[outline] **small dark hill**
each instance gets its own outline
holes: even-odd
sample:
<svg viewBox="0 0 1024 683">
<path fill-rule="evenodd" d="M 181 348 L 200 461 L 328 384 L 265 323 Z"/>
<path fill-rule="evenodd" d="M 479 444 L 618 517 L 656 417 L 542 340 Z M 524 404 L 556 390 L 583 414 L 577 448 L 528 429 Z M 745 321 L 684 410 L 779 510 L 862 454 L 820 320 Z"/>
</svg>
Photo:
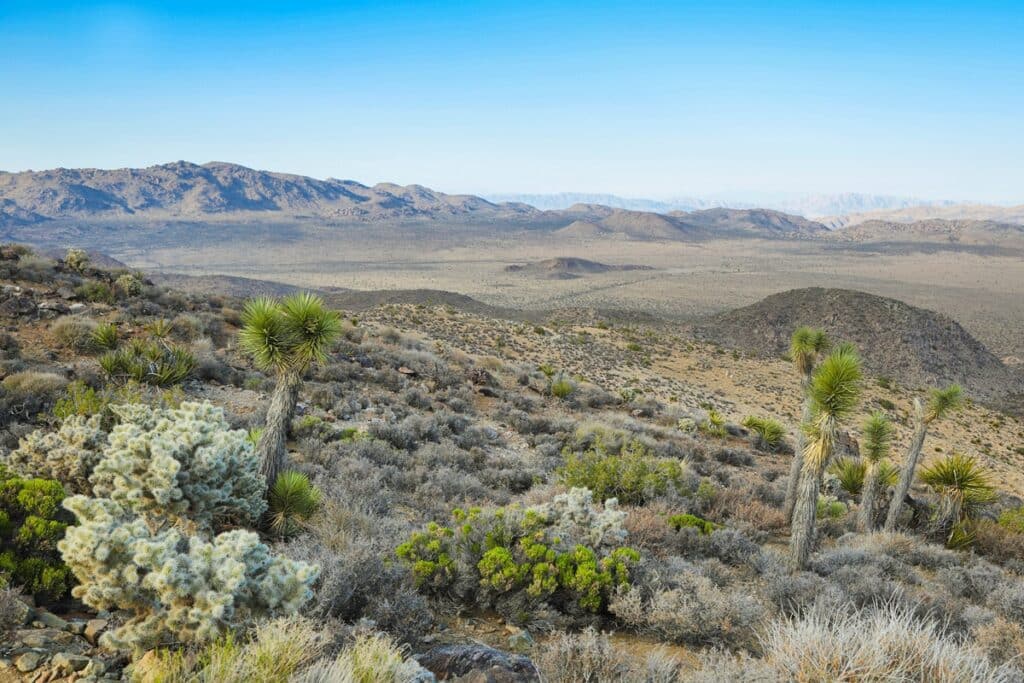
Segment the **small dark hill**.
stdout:
<svg viewBox="0 0 1024 683">
<path fill-rule="evenodd" d="M 510 265 L 505 268 L 505 272 L 530 274 L 551 279 L 569 279 L 591 274 L 610 272 L 645 270 L 653 270 L 649 267 L 638 265 L 611 265 L 575 257 L 557 257 L 523 265 Z"/>
<path fill-rule="evenodd" d="M 960 382 L 978 399 L 995 399 L 1019 388 L 1020 380 L 999 359 L 955 321 L 944 315 L 895 300 L 852 290 L 809 288 L 792 290 L 772 295 L 752 305 L 714 316 L 696 327 L 698 335 L 726 346 L 767 357 L 778 357 L 786 352 L 792 331 L 803 324 L 825 329 L 832 339 L 853 342 L 862 353 L 867 370 L 873 374 L 889 376 L 912 387 Z"/>
</svg>

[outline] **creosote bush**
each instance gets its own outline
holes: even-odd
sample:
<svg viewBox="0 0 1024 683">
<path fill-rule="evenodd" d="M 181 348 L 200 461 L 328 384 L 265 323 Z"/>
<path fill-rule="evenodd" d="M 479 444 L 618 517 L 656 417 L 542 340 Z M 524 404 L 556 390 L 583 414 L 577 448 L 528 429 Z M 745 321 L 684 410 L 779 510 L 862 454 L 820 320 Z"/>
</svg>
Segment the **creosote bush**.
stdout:
<svg viewBox="0 0 1024 683">
<path fill-rule="evenodd" d="M 566 611 L 602 612 L 613 591 L 629 586 L 630 569 L 639 559 L 639 553 L 625 545 L 626 533 L 622 525 L 626 515 L 618 509 L 615 500 L 607 500 L 603 506 L 594 504 L 590 490 L 574 488 L 569 493 L 556 496 L 550 504 L 523 508 L 516 506 L 487 511 L 477 509 L 453 511 L 454 527 L 443 527 L 433 523 L 397 548 L 397 556 L 411 566 L 421 591 L 456 597 L 465 602 L 499 607 L 511 597 L 526 605 L 538 606 L 545 603 Z"/>
<path fill-rule="evenodd" d="M 568 450 L 564 451 L 565 463 L 558 473 L 561 483 L 570 487 L 588 488 L 600 500 L 615 498 L 623 504 L 641 504 L 654 498 L 671 493 L 681 494 L 687 491 L 685 463 L 675 459 L 655 457 L 644 444 L 636 440 L 626 443 L 618 453 L 609 452 L 601 438 L 597 437 L 593 446 L 583 453 L 574 453 Z"/>
</svg>

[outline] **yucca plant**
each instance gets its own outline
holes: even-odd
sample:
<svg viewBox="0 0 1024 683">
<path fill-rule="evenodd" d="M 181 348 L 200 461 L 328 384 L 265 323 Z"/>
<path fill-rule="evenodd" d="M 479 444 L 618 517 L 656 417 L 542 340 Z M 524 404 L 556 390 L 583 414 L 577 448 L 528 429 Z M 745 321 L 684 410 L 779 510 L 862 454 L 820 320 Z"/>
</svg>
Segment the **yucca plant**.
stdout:
<svg viewBox="0 0 1024 683">
<path fill-rule="evenodd" d="M 341 332 L 341 322 L 338 313 L 328 310 L 320 298 L 307 291 L 281 299 L 259 298 L 247 302 L 242 315 L 243 325 L 239 336 L 240 346 L 251 355 L 259 369 L 277 374 L 277 381 L 268 410 L 267 421 L 257 448 L 261 462 L 261 469 L 268 487 L 274 483 L 287 462 L 286 441 L 288 426 L 291 421 L 304 373 L 310 365 L 325 359 L 328 349 Z"/>
<path fill-rule="evenodd" d="M 834 460 L 828 468 L 828 472 L 837 478 L 842 489 L 852 496 L 861 494 L 865 481 L 867 469 L 867 463 L 860 458 L 844 456 Z"/>
<path fill-rule="evenodd" d="M 963 543 L 957 543 L 957 537 L 964 532 L 966 522 L 976 517 L 983 509 L 998 499 L 989 473 L 975 458 L 955 452 L 922 469 L 920 476 L 921 481 L 930 487 L 939 497 L 940 502 L 933 518 L 933 523 L 942 530 L 948 530 L 947 542 L 956 545 Z"/>
<path fill-rule="evenodd" d="M 791 566 L 798 570 L 804 568 L 811 550 L 816 519 L 816 510 L 823 474 L 833 454 L 842 422 L 856 407 L 859 401 L 862 377 L 861 360 L 852 347 L 845 345 L 833 351 L 814 372 L 808 390 L 811 401 L 811 419 L 802 426 L 808 441 L 803 452 L 803 463 L 793 516 L 791 538 Z"/>
<path fill-rule="evenodd" d="M 268 516 L 270 531 L 281 536 L 290 536 L 300 529 L 304 521 L 310 517 L 318 508 L 322 493 L 313 486 L 306 475 L 298 471 L 290 470 L 280 473 L 269 491 L 268 502 Z"/>
<path fill-rule="evenodd" d="M 827 335 L 821 330 L 804 326 L 796 329 L 792 335 L 788 354 L 800 378 L 802 408 L 801 425 L 808 423 L 812 417 L 812 406 L 809 394 L 813 372 L 817 361 L 830 345 Z M 797 432 L 796 446 L 791 464 L 783 510 L 787 524 L 791 523 L 796 501 L 798 487 L 802 469 L 806 438 L 802 429 Z"/>
<path fill-rule="evenodd" d="M 741 423 L 755 435 L 754 444 L 756 448 L 769 451 L 776 451 L 784 444 L 785 430 L 781 423 L 771 418 L 753 416 L 749 416 Z"/>
<path fill-rule="evenodd" d="M 112 323 L 99 323 L 90 335 L 91 344 L 97 349 L 108 350 L 116 349 L 118 345 L 118 333 L 116 325 Z"/>
<path fill-rule="evenodd" d="M 155 339 L 160 340 L 169 338 L 173 330 L 172 322 L 162 318 L 153 321 L 147 326 L 147 330 L 150 336 Z"/>
<path fill-rule="evenodd" d="M 862 425 L 861 453 L 865 463 L 864 484 L 862 489 L 860 510 L 858 516 L 858 529 L 862 532 L 869 532 L 874 529 L 875 519 L 875 507 L 878 494 L 882 486 L 892 486 L 897 475 L 896 469 L 886 460 L 891 448 L 893 433 L 892 423 L 884 413 L 877 411 L 869 416 Z"/>
<path fill-rule="evenodd" d="M 904 501 L 910 488 L 929 427 L 936 421 L 959 408 L 963 402 L 963 390 L 959 385 L 954 384 L 942 389 L 932 389 L 926 406 L 916 397 L 914 403 L 914 416 L 915 428 L 913 437 L 902 465 L 902 471 L 889 507 L 884 527 L 886 531 L 894 530 L 898 521 Z"/>
<path fill-rule="evenodd" d="M 128 346 L 103 354 L 99 359 L 100 366 L 112 380 L 130 380 L 160 387 L 168 387 L 182 382 L 190 375 L 196 364 L 195 356 L 186 348 L 175 345 L 166 345 L 136 340 L 131 341 Z"/>
</svg>

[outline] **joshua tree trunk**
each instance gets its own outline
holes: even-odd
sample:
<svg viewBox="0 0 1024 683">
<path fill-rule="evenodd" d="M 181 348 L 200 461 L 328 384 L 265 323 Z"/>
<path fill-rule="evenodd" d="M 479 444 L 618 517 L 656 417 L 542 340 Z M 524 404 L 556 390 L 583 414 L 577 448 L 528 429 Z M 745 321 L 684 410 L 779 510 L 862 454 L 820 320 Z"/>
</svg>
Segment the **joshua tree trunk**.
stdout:
<svg viewBox="0 0 1024 683">
<path fill-rule="evenodd" d="M 837 433 L 836 424 L 832 419 L 826 419 L 817 424 L 817 437 L 808 443 L 804 451 L 804 466 L 800 477 L 797 497 L 791 529 L 791 567 L 795 570 L 800 570 L 805 567 L 813 545 L 818 499 L 823 474 L 833 451 Z"/>
<path fill-rule="evenodd" d="M 915 431 L 901 470 L 901 474 L 891 501 L 884 526 L 885 531 L 893 531 L 897 524 L 904 501 L 909 491 L 915 472 L 917 462 L 920 455 L 927 432 L 928 424 L 924 415 L 924 409 L 920 401 L 915 399 Z"/>
<path fill-rule="evenodd" d="M 284 371 L 279 376 L 269 405 L 265 427 L 260 437 L 257 450 L 260 458 L 260 467 L 268 488 L 272 487 L 279 473 L 284 469 L 287 459 L 286 440 L 289 427 L 294 411 L 302 381 L 301 374 L 294 371 Z"/>
<path fill-rule="evenodd" d="M 798 488 L 804 461 L 804 450 L 806 446 L 806 437 L 803 430 L 803 425 L 810 421 L 812 417 L 812 405 L 810 400 L 807 396 L 807 392 L 810 381 L 810 376 L 805 376 L 801 382 L 802 392 L 804 397 L 801 421 L 797 434 L 796 446 L 791 464 L 790 474 L 788 482 L 784 504 L 784 515 L 787 524 L 791 524 L 797 497 Z"/>
<path fill-rule="evenodd" d="M 874 527 L 874 514 L 879 485 L 879 474 L 878 463 L 868 461 L 861 496 L 861 505 L 858 516 L 857 527 L 861 533 L 870 533 Z"/>
</svg>

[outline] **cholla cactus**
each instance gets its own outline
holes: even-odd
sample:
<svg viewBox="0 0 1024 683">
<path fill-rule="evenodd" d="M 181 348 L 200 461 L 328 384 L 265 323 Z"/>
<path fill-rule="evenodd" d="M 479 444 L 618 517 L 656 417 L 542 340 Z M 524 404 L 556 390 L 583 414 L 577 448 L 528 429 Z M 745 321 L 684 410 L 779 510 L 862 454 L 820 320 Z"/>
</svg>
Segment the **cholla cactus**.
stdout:
<svg viewBox="0 0 1024 683">
<path fill-rule="evenodd" d="M 110 432 L 109 445 L 94 470 L 91 480 L 96 498 L 108 498 L 143 518 L 154 530 L 188 520 L 203 532 L 210 532 L 219 521 L 231 520 L 246 523 L 254 523 L 266 509 L 262 480 L 252 446 L 244 431 L 230 429 L 221 409 L 208 403 L 185 402 L 175 409 L 156 409 L 141 405 L 116 406 L 112 409 L 122 422 Z"/>
<path fill-rule="evenodd" d="M 142 293 L 142 283 L 137 275 L 130 273 L 124 273 L 118 277 L 115 283 L 116 287 L 129 296 L 136 296 Z"/>
<path fill-rule="evenodd" d="M 90 491 L 89 477 L 100 458 L 107 439 L 107 433 L 102 429 L 100 416 L 86 417 L 73 416 L 65 420 L 58 431 L 47 433 L 41 430 L 33 432 L 22 439 L 18 448 L 9 454 L 7 462 L 11 469 L 22 476 L 54 479 L 63 483 L 66 490 L 71 493 L 86 493 Z"/>
<path fill-rule="evenodd" d="M 248 623 L 257 617 L 293 614 L 312 596 L 311 587 L 318 574 L 318 567 L 272 555 L 254 532 L 239 530 L 225 532 L 208 541 L 199 536 L 186 537 L 175 528 L 155 532 L 140 518 L 111 500 L 73 496 L 64 505 L 79 519 L 79 526 L 69 528 L 58 546 L 67 564 L 81 583 L 72 594 L 94 609 L 130 609 L 135 615 L 120 628 L 103 635 L 102 645 L 139 650 L 170 642 L 210 642 L 231 628 Z"/>
<path fill-rule="evenodd" d="M 546 519 L 548 524 L 548 532 L 551 537 L 561 539 L 568 545 L 582 544 L 595 549 L 607 549 L 621 546 L 625 541 L 628 534 L 623 525 L 627 516 L 626 512 L 619 510 L 616 498 L 608 499 L 603 505 L 594 503 L 592 491 L 585 488 L 573 488 L 567 493 L 555 496 L 550 503 L 529 508 Z"/>
<path fill-rule="evenodd" d="M 83 272 L 88 265 L 90 260 L 88 255 L 84 250 L 77 248 L 71 248 L 67 250 L 64 260 L 68 267 L 77 272 Z"/>
</svg>

